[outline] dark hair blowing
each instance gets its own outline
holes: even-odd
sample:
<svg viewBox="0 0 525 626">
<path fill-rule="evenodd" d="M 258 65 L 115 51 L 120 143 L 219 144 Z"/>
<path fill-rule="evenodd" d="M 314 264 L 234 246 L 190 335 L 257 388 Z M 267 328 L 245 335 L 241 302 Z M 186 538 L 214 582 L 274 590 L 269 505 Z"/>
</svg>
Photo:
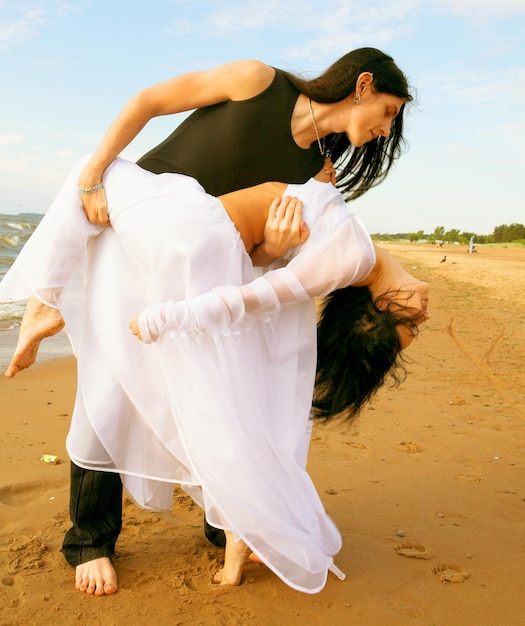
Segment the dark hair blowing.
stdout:
<svg viewBox="0 0 525 626">
<path fill-rule="evenodd" d="M 343 100 L 355 91 L 357 79 L 362 72 L 373 72 L 373 86 L 376 92 L 393 94 L 408 102 L 413 100 L 406 76 L 395 63 L 392 57 L 374 48 L 361 48 L 348 53 L 333 64 L 320 76 L 311 80 L 303 79 L 288 72 L 284 72 L 291 83 L 302 93 L 320 103 L 333 103 Z M 389 137 L 379 137 L 359 147 L 353 147 L 345 133 L 334 133 L 325 137 L 325 145 L 333 161 L 338 167 L 338 188 L 348 200 L 355 199 L 384 180 L 394 162 L 402 153 L 406 143 L 403 137 L 403 118 L 405 104 L 393 122 Z M 336 162 L 343 156 L 341 163 Z"/>
<path fill-rule="evenodd" d="M 327 420 L 337 414 L 351 419 L 356 416 L 362 407 L 390 377 L 393 387 L 398 385 L 407 377 L 397 327 L 402 324 L 410 328 L 412 333 L 417 334 L 416 320 L 422 314 L 418 311 L 407 315 L 407 307 L 403 306 L 404 296 L 396 300 L 395 294 L 384 294 L 374 300 L 368 287 L 347 287 L 332 292 L 323 302 L 317 327 L 317 340 L 318 348 L 316 381 L 313 404 L 313 417 Z"/>
</svg>

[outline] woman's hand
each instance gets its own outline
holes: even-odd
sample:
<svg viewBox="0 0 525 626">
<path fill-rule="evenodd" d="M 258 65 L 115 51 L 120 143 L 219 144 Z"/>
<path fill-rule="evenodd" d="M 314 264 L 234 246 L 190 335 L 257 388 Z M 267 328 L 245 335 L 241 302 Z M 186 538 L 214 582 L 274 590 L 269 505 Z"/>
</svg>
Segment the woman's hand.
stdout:
<svg viewBox="0 0 525 626">
<path fill-rule="evenodd" d="M 243 297 L 238 286 L 226 286 L 217 288 L 188 300 L 170 301 L 151 305 L 130 321 L 128 325 L 133 335 L 146 344 L 150 344 L 156 341 L 167 332 L 172 330 L 175 335 L 192 337 L 205 335 L 218 336 L 229 332 L 243 323 L 245 308 Z"/>
<path fill-rule="evenodd" d="M 337 172 L 330 158 L 325 156 L 323 168 L 314 178 L 321 182 L 336 184 L 336 176 Z"/>
<path fill-rule="evenodd" d="M 306 241 L 310 233 L 307 225 L 302 218 L 302 202 L 296 198 L 291 197 L 275 198 L 271 204 L 264 230 L 264 241 L 252 251 L 251 257 L 254 265 L 259 266 L 268 265 L 275 260 L 284 256 L 291 247 L 299 245 Z"/>
<path fill-rule="evenodd" d="M 110 223 L 108 213 L 107 201 L 104 189 L 103 188 L 95 192 L 87 194 L 82 194 L 81 197 L 83 208 L 87 218 L 91 223 L 99 225 L 110 226 Z"/>
<path fill-rule="evenodd" d="M 143 341 L 139 328 L 138 321 L 139 316 L 137 315 L 131 320 L 129 324 L 129 328 L 131 329 L 133 335 L 137 337 L 139 340 Z"/>
<path fill-rule="evenodd" d="M 99 225 L 109 226 L 110 224 L 108 213 L 107 198 L 103 187 L 95 192 L 80 193 L 83 209 L 89 222 Z M 90 189 L 101 182 L 102 178 L 102 172 L 97 172 L 93 171 L 89 163 L 82 171 L 79 177 L 78 184 L 79 189 Z"/>
</svg>

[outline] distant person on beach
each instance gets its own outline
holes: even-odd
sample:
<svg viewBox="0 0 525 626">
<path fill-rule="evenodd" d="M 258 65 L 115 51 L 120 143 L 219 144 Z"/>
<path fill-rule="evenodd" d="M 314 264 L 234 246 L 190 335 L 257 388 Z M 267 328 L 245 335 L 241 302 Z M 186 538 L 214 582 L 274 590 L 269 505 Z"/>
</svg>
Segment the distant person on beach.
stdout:
<svg viewBox="0 0 525 626">
<path fill-rule="evenodd" d="M 341 544 L 339 532 L 327 514 L 305 469 L 312 397 L 315 417 L 324 419 L 343 414 L 353 417 L 390 374 L 398 378 L 402 351 L 417 336 L 418 325 L 427 319 L 428 285 L 410 276 L 394 258 L 374 246 L 365 229 L 324 173 L 302 185 L 267 183 L 217 197 L 209 196 L 195 179 L 177 174 L 155 175 L 119 158 L 104 173 L 112 228 L 103 228 L 79 219 L 82 210 L 76 186 L 80 165 L 70 175 L 54 203 L 0 285 L 0 299 L 33 295 L 22 325 L 14 368 L 34 357 L 41 338 L 56 331 L 58 315 L 63 314 L 78 360 L 77 397 L 66 448 L 76 465 L 120 475 L 127 490 L 141 507 L 165 510 L 171 509 L 173 483 L 179 483 L 205 509 L 207 520 L 226 531 L 225 564 L 213 579 L 216 584 L 239 585 L 248 550 L 293 588 L 311 594 L 321 590 Z M 304 243 L 293 247 L 277 267 L 255 279 L 248 254 L 262 242 L 269 211 L 277 213 L 301 205 L 311 233 Z M 329 295 L 319 323 L 319 341 L 316 347 L 316 298 Z M 135 313 L 144 311 L 131 322 L 132 332 L 152 345 L 137 341 L 126 327 Z M 83 282 L 82 288 L 69 276 L 76 271 Z"/>
<path fill-rule="evenodd" d="M 469 244 L 469 248 L 468 252 L 472 254 L 475 250 L 475 234 L 473 234 L 470 239 Z"/>
<path fill-rule="evenodd" d="M 107 167 L 153 117 L 196 109 L 163 143 L 139 160 L 140 167 L 159 173 L 170 171 L 184 173 L 196 178 L 208 193 L 218 195 L 271 180 L 302 184 L 324 167 L 329 176 L 333 162 L 339 167 L 338 186 L 348 199 L 357 197 L 384 179 L 403 147 L 403 117 L 406 103 L 412 100 L 406 78 L 391 57 L 374 48 L 364 48 L 347 53 L 318 78 L 306 80 L 256 61 L 238 61 L 211 70 L 183 75 L 140 92 L 127 103 L 80 174 L 78 182 L 86 214 L 93 223 L 108 225 L 107 197 L 100 183 Z M 77 588 L 98 595 L 117 591 L 117 579 L 111 561 L 122 520 L 122 487 L 118 475 L 85 470 L 72 463 L 70 512 L 73 526 L 65 536 L 63 550 L 66 560 L 77 569 Z M 266 264 L 265 250 L 261 248 L 252 252 L 254 264 Z M 214 536 L 208 527 L 208 535 L 216 543 Z"/>
</svg>

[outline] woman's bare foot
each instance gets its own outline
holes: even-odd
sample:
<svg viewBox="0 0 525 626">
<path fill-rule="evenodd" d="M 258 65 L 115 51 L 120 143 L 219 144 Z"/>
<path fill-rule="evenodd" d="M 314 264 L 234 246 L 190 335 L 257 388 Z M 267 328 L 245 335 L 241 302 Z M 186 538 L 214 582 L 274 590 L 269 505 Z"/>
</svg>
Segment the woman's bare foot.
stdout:
<svg viewBox="0 0 525 626">
<path fill-rule="evenodd" d="M 212 577 L 212 583 L 220 585 L 230 585 L 237 586 L 241 583 L 243 568 L 249 551 L 246 545 L 241 541 L 234 541 L 233 534 L 229 531 L 225 531 L 226 539 L 225 560 L 224 567 Z"/>
<path fill-rule="evenodd" d="M 254 553 L 252 552 L 248 557 L 248 559 L 249 561 L 261 564 L 265 564 L 264 563 L 261 558 Z"/>
<path fill-rule="evenodd" d="M 101 557 L 77 566 L 75 576 L 75 588 L 88 594 L 97 596 L 114 594 L 118 589 L 116 572 L 109 558 L 105 557 Z"/>
<path fill-rule="evenodd" d="M 18 372 L 29 367 L 35 362 L 40 343 L 45 338 L 57 334 L 64 326 L 64 321 L 59 310 L 46 306 L 34 296 L 31 296 L 27 305 L 20 328 L 17 345 L 12 360 L 5 373 L 6 377 L 11 378 L 15 376 Z"/>
</svg>

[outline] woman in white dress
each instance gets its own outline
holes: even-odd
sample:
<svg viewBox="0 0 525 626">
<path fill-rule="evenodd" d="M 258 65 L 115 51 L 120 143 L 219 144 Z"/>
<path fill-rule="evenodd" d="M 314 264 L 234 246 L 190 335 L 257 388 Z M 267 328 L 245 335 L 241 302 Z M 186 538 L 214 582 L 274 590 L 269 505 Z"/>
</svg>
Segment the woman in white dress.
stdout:
<svg viewBox="0 0 525 626">
<path fill-rule="evenodd" d="M 225 565 L 214 582 L 239 584 L 247 548 L 291 587 L 311 594 L 321 590 L 342 542 L 338 531 L 326 513 L 305 467 L 310 430 L 312 396 L 318 368 L 314 413 L 322 417 L 345 411 L 352 416 L 399 363 L 402 348 L 408 344 L 427 314 L 428 286 L 407 274 L 393 258 L 374 247 L 366 231 L 332 184 L 312 179 L 303 185 L 268 183 L 217 198 L 207 195 L 195 179 L 176 174 L 154 175 L 118 158 L 103 174 L 112 227 L 104 230 L 81 219 L 82 209 L 76 185 L 82 161 L 70 175 L 47 214 L 0 285 L 0 302 L 32 296 L 9 376 L 32 364 L 41 338 L 57 331 L 63 318 L 78 360 L 77 394 L 67 446 L 71 459 L 81 467 L 120 473 L 128 491 L 141 507 L 170 510 L 174 483 L 179 483 L 205 509 L 208 522 L 228 532 Z M 248 255 L 262 240 L 268 209 L 280 211 L 286 202 L 300 203 L 311 234 L 306 242 L 291 249 L 284 260 L 257 278 Z M 325 357 L 322 342 L 317 357 L 315 297 L 332 293 L 319 329 L 330 349 Z M 340 318 L 337 341 L 330 337 L 334 318 Z M 354 322 L 349 315 L 353 300 L 361 302 Z M 146 340 L 140 343 L 126 327 L 134 315 L 143 313 L 131 323 L 132 332 Z M 342 389 L 336 382 L 342 371 L 348 372 Z M 388 353 L 380 369 L 378 356 Z M 346 389 L 349 378 L 360 383 Z"/>
</svg>

